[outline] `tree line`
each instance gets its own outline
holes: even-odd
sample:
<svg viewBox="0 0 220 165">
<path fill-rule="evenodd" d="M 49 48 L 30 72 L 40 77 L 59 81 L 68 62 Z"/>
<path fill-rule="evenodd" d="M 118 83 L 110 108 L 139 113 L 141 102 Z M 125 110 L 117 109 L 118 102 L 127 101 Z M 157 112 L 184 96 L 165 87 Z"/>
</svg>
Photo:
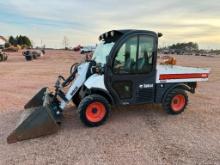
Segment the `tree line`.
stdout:
<svg viewBox="0 0 220 165">
<path fill-rule="evenodd" d="M 8 43 L 6 43 L 5 47 L 8 47 L 12 45 L 13 46 L 18 46 L 18 45 L 22 47 L 32 47 L 32 44 L 29 38 L 26 36 L 25 36 L 20 35 L 15 37 L 11 36 L 9 38 Z"/>
<path fill-rule="evenodd" d="M 187 43 L 180 43 L 174 44 L 168 47 L 170 49 L 181 50 L 188 51 L 199 50 L 199 47 L 197 43 L 189 42 Z"/>
</svg>

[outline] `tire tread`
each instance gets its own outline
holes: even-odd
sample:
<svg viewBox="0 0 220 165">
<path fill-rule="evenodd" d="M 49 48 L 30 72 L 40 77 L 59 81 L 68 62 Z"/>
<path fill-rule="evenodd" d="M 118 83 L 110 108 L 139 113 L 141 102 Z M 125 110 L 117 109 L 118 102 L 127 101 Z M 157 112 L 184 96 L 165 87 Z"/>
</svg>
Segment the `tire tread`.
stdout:
<svg viewBox="0 0 220 165">
<path fill-rule="evenodd" d="M 178 114 L 182 113 L 184 111 L 188 104 L 188 97 L 187 93 L 182 89 L 176 88 L 174 89 L 166 95 L 162 105 L 163 105 L 164 110 L 169 114 L 175 115 Z M 171 106 L 171 102 L 174 96 L 178 94 L 180 94 L 184 95 L 185 99 L 186 99 L 186 103 L 184 107 L 179 111 L 177 112 L 172 110 Z"/>
<path fill-rule="evenodd" d="M 101 125 L 105 123 L 109 116 L 110 110 L 110 105 L 108 101 L 103 96 L 95 94 L 94 94 L 87 96 L 83 99 L 82 100 L 79 105 L 78 108 L 78 112 L 80 116 L 80 119 L 86 126 L 91 127 L 96 127 Z M 94 123 L 87 120 L 85 115 L 85 111 L 88 105 L 94 101 L 98 101 L 104 104 L 104 105 L 106 109 L 106 116 L 101 121 Z"/>
</svg>

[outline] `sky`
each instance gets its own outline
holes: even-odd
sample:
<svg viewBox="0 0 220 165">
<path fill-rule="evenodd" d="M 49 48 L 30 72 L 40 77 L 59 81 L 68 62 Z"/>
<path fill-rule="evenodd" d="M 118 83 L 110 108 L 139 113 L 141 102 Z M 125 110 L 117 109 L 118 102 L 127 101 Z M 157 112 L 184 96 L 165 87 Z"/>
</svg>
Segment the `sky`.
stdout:
<svg viewBox="0 0 220 165">
<path fill-rule="evenodd" d="M 64 47 L 63 42 L 64 35 L 68 38 L 69 46 L 72 47 L 79 44 L 88 45 L 98 43 L 98 36 L 103 33 L 110 30 L 125 29 L 138 29 L 149 30 L 157 32 L 162 32 L 164 36 L 159 41 L 159 47 L 167 46 L 173 43 L 182 42 L 196 42 L 204 49 L 220 49 L 220 0 L 168 0 L 164 1 L 160 0 L 89 0 L 35 0 L 0 0 L 0 35 L 7 37 L 11 35 L 27 35 L 33 42 L 35 46 L 40 46 L 44 44 L 48 47 L 59 48 Z"/>
</svg>

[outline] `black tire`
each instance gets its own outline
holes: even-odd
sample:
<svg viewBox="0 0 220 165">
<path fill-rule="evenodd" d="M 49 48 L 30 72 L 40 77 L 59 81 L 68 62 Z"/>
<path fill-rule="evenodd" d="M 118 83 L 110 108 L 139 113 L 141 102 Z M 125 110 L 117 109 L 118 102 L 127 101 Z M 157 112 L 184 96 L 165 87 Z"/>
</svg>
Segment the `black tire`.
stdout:
<svg viewBox="0 0 220 165">
<path fill-rule="evenodd" d="M 25 56 L 26 60 L 27 61 L 31 61 L 32 60 L 32 56 Z"/>
<path fill-rule="evenodd" d="M 172 114 L 174 115 L 182 113 L 185 109 L 188 104 L 188 96 L 186 92 L 182 89 L 177 89 L 179 88 L 175 89 L 174 89 L 166 95 L 163 101 L 162 105 L 164 109 L 168 114 Z M 178 100 L 180 96 L 180 98 L 182 99 Z"/>
<path fill-rule="evenodd" d="M 81 121 L 85 124 L 83 125 L 85 125 L 89 127 L 96 127 L 101 125 L 105 123 L 109 116 L 110 112 L 110 105 L 108 101 L 103 97 L 99 95 L 93 94 L 95 95 L 90 95 L 85 97 L 80 103 L 78 109 Z M 102 118 L 97 121 L 92 121 L 88 118 L 87 111 L 89 111 L 91 105 L 97 103 L 97 102 L 101 104 L 104 109 L 105 112 Z M 91 112 L 93 113 L 97 113 L 98 110 L 96 108 L 94 109 L 96 112 Z M 93 109 L 91 110 L 93 111 Z"/>
</svg>

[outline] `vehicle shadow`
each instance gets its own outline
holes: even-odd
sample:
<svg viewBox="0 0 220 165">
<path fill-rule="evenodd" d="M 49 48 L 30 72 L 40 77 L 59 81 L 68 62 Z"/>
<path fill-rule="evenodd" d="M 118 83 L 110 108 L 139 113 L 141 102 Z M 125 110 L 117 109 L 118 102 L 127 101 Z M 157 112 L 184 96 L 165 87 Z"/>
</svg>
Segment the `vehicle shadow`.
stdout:
<svg viewBox="0 0 220 165">
<path fill-rule="evenodd" d="M 124 106 L 112 107 L 111 114 L 110 112 L 109 120 L 105 123 L 108 124 L 112 124 L 117 123 L 123 121 L 127 122 L 129 124 L 130 121 L 135 120 L 139 118 L 139 119 L 144 117 L 144 120 L 149 118 L 150 120 L 153 116 L 157 118 L 165 117 L 170 116 L 162 109 L 161 105 L 151 104 L 142 104 L 140 105 Z M 87 128 L 87 127 L 83 125 L 83 124 L 80 120 L 79 115 L 75 106 L 71 106 L 71 107 L 66 108 L 64 112 L 64 116 L 63 121 L 61 127 L 65 130 L 71 130 L 75 129 L 75 130 Z"/>
<path fill-rule="evenodd" d="M 126 106 L 120 107 L 112 107 L 112 110 L 109 119 L 103 127 L 99 127 L 92 129 L 85 126 L 83 124 L 80 120 L 79 115 L 77 112 L 77 108 L 73 105 L 70 106 L 66 108 L 63 114 L 62 124 L 61 122 L 60 128 L 57 133 L 55 133 L 56 137 L 66 133 L 67 134 L 71 132 L 71 135 L 78 134 L 92 133 L 97 131 L 92 131 L 95 130 L 100 130 L 108 128 L 117 127 L 117 125 L 123 123 L 127 125 L 131 124 L 131 122 L 135 122 L 140 120 L 140 119 L 145 121 L 150 120 L 156 116 L 156 120 L 163 117 L 167 118 L 168 115 L 164 112 L 160 105 L 146 104 L 141 105 Z M 2 122 L 3 123 L 8 123 L 6 124 L 2 124 L 2 130 L 0 136 L 1 140 L 6 139 L 10 132 L 14 129 L 19 118 L 22 113 L 22 111 L 12 111 L 1 114 Z M 54 135 L 48 135 L 43 138 L 36 138 L 39 139 L 48 139 L 45 137 L 50 137 Z"/>
</svg>

